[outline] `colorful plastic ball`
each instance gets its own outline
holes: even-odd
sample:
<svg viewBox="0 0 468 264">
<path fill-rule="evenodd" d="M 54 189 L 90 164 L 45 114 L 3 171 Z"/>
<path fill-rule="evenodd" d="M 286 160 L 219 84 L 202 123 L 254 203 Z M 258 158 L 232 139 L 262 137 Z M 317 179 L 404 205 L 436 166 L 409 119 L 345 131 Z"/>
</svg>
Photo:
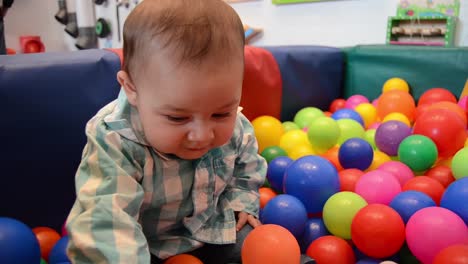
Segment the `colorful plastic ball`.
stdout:
<svg viewBox="0 0 468 264">
<path fill-rule="evenodd" d="M 340 136 L 338 140 L 337 144 L 340 145 L 347 140 L 351 138 L 363 138 L 365 131 L 362 125 L 358 122 L 352 119 L 340 119 L 336 121 L 338 122 L 337 123 L 340 128 Z"/>
<path fill-rule="evenodd" d="M 351 119 L 357 122 L 363 127 L 364 127 L 364 121 L 360 114 L 354 110 L 352 109 L 345 108 L 343 109 L 338 110 L 332 114 L 331 118 L 335 119 L 333 120 L 347 119 Z"/>
<path fill-rule="evenodd" d="M 456 244 L 445 248 L 438 252 L 433 261 L 433 264 L 464 264 L 468 263 L 468 244 Z"/>
<path fill-rule="evenodd" d="M 284 133 L 285 133 L 291 130 L 297 130 L 301 128 L 295 123 L 291 121 L 286 121 L 282 123 Z"/>
<path fill-rule="evenodd" d="M 279 120 L 274 117 L 263 115 L 265 116 L 260 116 L 254 119 L 252 122 L 256 138 L 258 142 L 259 150 L 260 154 L 266 147 L 279 145 L 280 139 L 284 132 L 282 124 Z"/>
<path fill-rule="evenodd" d="M 323 211 L 323 219 L 328 231 L 332 234 L 341 238 L 346 239 L 351 239 L 351 223 L 357 212 L 368 204 L 361 196 L 355 193 L 346 191 L 344 192 L 340 192 L 333 195 L 328 199 L 324 206 Z"/>
<path fill-rule="evenodd" d="M 371 171 L 376 169 L 383 164 L 387 162 L 391 161 L 391 157 L 386 154 L 383 152 L 378 150 L 374 150 L 373 160 L 371 164 L 367 170 L 365 171 Z"/>
<path fill-rule="evenodd" d="M 67 247 L 69 242 L 69 238 L 68 236 L 64 236 L 59 240 L 57 242 L 54 246 L 50 252 L 49 257 L 49 261 L 48 259 L 49 264 L 58 264 L 62 263 L 71 262 L 70 261 L 66 253 Z"/>
<path fill-rule="evenodd" d="M 47 264 L 47 262 L 43 259 L 41 257 L 41 261 L 40 264 Z"/>
<path fill-rule="evenodd" d="M 343 239 L 338 237 L 329 235 L 330 236 L 324 236 L 317 239 L 313 242 L 311 244 L 307 250 L 306 254 L 313 259 L 318 263 L 330 263 L 351 264 L 355 264 L 356 260 L 352 247 Z"/>
<path fill-rule="evenodd" d="M 468 178 L 463 178 L 456 181 L 449 185 L 445 191 L 441 199 L 440 206 L 448 209 L 455 213 L 464 220 L 465 223 L 468 227 L 468 208 L 467 204 L 468 198 Z"/>
<path fill-rule="evenodd" d="M 423 105 L 419 105 L 416 107 L 415 116 L 415 120 L 416 120 L 431 107 L 431 104 L 421 104 Z"/>
<path fill-rule="evenodd" d="M 364 127 L 367 128 L 375 122 L 377 121 L 377 111 L 375 107 L 375 106 L 370 103 L 362 103 L 358 105 L 354 108 L 354 109 L 362 118 L 364 122 Z"/>
<path fill-rule="evenodd" d="M 334 194 L 339 191 L 340 187 L 338 173 L 335 167 L 327 160 L 319 156 L 305 156 L 295 161 L 289 166 L 286 169 L 284 180 L 284 192 L 299 198 L 305 206 L 308 213 L 317 213 L 321 212 L 326 201 Z"/>
<path fill-rule="evenodd" d="M 289 154 L 293 148 L 299 145 L 310 145 L 310 143 L 308 139 L 307 133 L 302 130 L 292 130 L 287 132 L 282 135 L 279 142 L 279 146 Z"/>
<path fill-rule="evenodd" d="M 287 152 L 285 150 L 278 146 L 268 146 L 270 147 L 266 147 L 261 153 L 261 156 L 265 158 L 267 162 L 268 163 L 269 163 L 275 158 L 281 156 L 287 156 Z"/>
<path fill-rule="evenodd" d="M 291 149 L 288 154 L 288 158 L 289 157 L 294 160 L 296 160 L 300 158 L 305 156 L 317 154 L 313 147 L 309 144 L 305 144 L 307 145 L 297 145 L 292 148 Z"/>
<path fill-rule="evenodd" d="M 68 232 L 66 228 L 66 222 L 64 222 L 61 229 L 61 236 L 64 237 L 62 236 L 67 236 L 68 234 Z"/>
<path fill-rule="evenodd" d="M 411 122 L 410 121 L 404 114 L 397 112 L 387 114 L 383 119 L 382 122 L 383 123 L 390 121 L 399 121 L 407 125 L 407 126 L 411 126 Z"/>
<path fill-rule="evenodd" d="M 389 172 L 381 170 L 375 170 L 366 173 L 362 175 L 356 184 L 355 192 L 365 199 L 369 204 L 377 203 L 387 205 L 391 202 L 394 197 L 402 191 L 401 186 L 398 180 Z"/>
<path fill-rule="evenodd" d="M 370 103 L 369 102 L 368 98 L 363 95 L 357 94 L 351 96 L 346 100 L 345 107 L 345 108 L 354 109 L 360 104 L 366 103 Z"/>
<path fill-rule="evenodd" d="M 409 92 L 409 86 L 407 82 L 400 78 L 394 77 L 389 79 L 384 83 L 384 84 L 382 88 L 382 93 L 383 93 L 394 90 L 398 90 L 406 92 Z"/>
<path fill-rule="evenodd" d="M 389 172 L 393 174 L 397 179 L 400 183 L 401 187 L 402 185 L 403 187 L 406 182 L 414 177 L 414 174 L 412 170 L 405 164 L 399 161 L 393 161 L 393 160 L 384 163 L 377 168 L 377 169 Z"/>
<path fill-rule="evenodd" d="M 343 109 L 345 107 L 346 101 L 345 99 L 339 98 L 334 100 L 333 100 L 329 108 L 329 112 L 333 113 L 340 109 Z"/>
<path fill-rule="evenodd" d="M 406 224 L 412 215 L 416 212 L 422 209 L 427 207 L 436 206 L 436 203 L 429 196 L 424 193 L 417 191 L 404 191 L 395 196 L 391 202 L 389 206 L 399 213 L 405 223 Z"/>
<path fill-rule="evenodd" d="M 356 264 L 380 264 L 381 261 L 377 259 L 373 259 L 365 258 L 367 259 L 362 259 L 356 262 Z"/>
<path fill-rule="evenodd" d="M 398 121 L 392 121 L 383 122 L 376 131 L 375 138 L 375 142 L 378 149 L 387 154 L 391 156 L 396 156 L 398 153 L 398 148 L 400 144 L 404 139 L 412 134 L 411 127 L 402 122 Z"/>
<path fill-rule="evenodd" d="M 26 225 L 20 221 L 12 218 L 4 217 L 0 217 L 0 262 L 3 264 L 30 263 L 39 263 L 41 259 L 41 253 L 39 244 L 33 231 Z"/>
<path fill-rule="evenodd" d="M 414 100 L 412 96 L 407 92 L 402 91 L 398 90 L 393 90 L 382 94 L 379 98 L 377 105 L 377 110 L 378 116 L 382 119 L 387 115 L 394 112 L 398 112 L 404 114 L 409 120 L 411 123 L 414 119 L 415 109 L 416 108 Z"/>
<path fill-rule="evenodd" d="M 365 173 L 361 170 L 357 169 L 345 169 L 338 172 L 340 183 L 340 190 L 341 192 L 346 191 L 354 192 L 355 190 L 355 186 L 360 177 Z"/>
<path fill-rule="evenodd" d="M 407 181 L 402 188 L 403 191 L 413 190 L 414 191 L 419 191 L 426 194 L 427 195 L 432 198 L 433 201 L 438 205 L 440 204 L 440 200 L 445 190 L 443 186 L 438 181 L 433 179 L 426 176 L 417 176 Z"/>
<path fill-rule="evenodd" d="M 292 159 L 288 157 L 280 156 L 281 157 L 274 158 L 268 165 L 266 178 L 267 178 L 272 188 L 277 191 L 282 191 L 283 189 L 283 184 L 284 174 L 286 170 L 286 169 L 293 161 Z"/>
<path fill-rule="evenodd" d="M 413 127 L 413 133 L 428 136 L 436 144 L 438 151 L 440 157 L 449 157 L 454 155 L 459 150 L 464 147 L 464 144 L 467 137 L 466 126 L 458 116 L 454 112 L 444 109 L 429 109 L 419 117 Z"/>
<path fill-rule="evenodd" d="M 437 147 L 433 141 L 429 137 L 421 135 L 410 135 L 403 140 L 400 144 L 398 148 L 398 159 L 409 167 L 415 172 L 424 171 L 432 167 L 437 159 L 438 155 Z"/>
<path fill-rule="evenodd" d="M 50 252 L 54 246 L 61 237 L 59 233 L 53 229 L 48 227 L 36 227 L 32 229 L 32 230 L 36 237 L 39 243 L 41 252 L 41 258 L 48 260 L 48 257 Z"/>
<path fill-rule="evenodd" d="M 443 102 L 438 102 L 431 105 L 430 106 L 428 109 L 445 109 L 451 111 L 457 115 L 463 122 L 466 128 L 467 122 L 467 114 L 464 108 L 460 107 L 457 103 L 452 102 L 442 101 Z"/>
<path fill-rule="evenodd" d="M 460 179 L 466 177 L 468 177 L 468 161 L 467 163 L 468 157 L 468 147 L 464 147 L 464 148 L 458 151 L 453 157 L 451 164 L 452 171 L 455 178 L 456 179 Z"/>
<path fill-rule="evenodd" d="M 271 188 L 264 187 L 260 187 L 262 188 L 259 188 L 260 202 L 260 208 L 262 208 L 263 209 L 266 204 L 277 195 Z"/>
<path fill-rule="evenodd" d="M 308 134 L 308 138 L 310 142 L 314 148 L 324 149 L 327 150 L 334 146 L 337 142 L 341 132 L 339 127 L 336 121 L 329 117 L 319 117 L 312 121 L 309 125 L 309 129 L 307 133 Z"/>
<path fill-rule="evenodd" d="M 323 111 L 318 108 L 314 107 L 305 107 L 298 111 L 295 115 L 293 120 L 301 129 L 308 126 L 310 122 L 319 117 L 325 116 L 323 112 Z"/>
<path fill-rule="evenodd" d="M 169 258 L 163 263 L 165 264 L 203 264 L 203 262 L 201 260 L 194 256 L 187 254 L 178 254 L 180 255 L 176 255 Z"/>
<path fill-rule="evenodd" d="M 405 226 L 403 221 L 398 213 L 390 207 L 382 204 L 370 204 L 360 210 L 356 215 L 352 222 L 351 229 L 351 234 L 352 240 L 358 249 L 368 256 L 375 258 L 385 258 L 391 256 L 399 251 L 405 240 Z"/>
<path fill-rule="evenodd" d="M 253 229 L 247 236 L 242 246 L 241 255 L 243 264 L 251 264 L 266 263 L 273 264 L 296 263 L 300 263 L 300 247 L 295 237 L 286 229 L 278 225 L 268 224 L 264 224 Z"/>
<path fill-rule="evenodd" d="M 302 252 L 306 252 L 307 249 L 312 242 L 319 238 L 323 236 L 330 235 L 329 231 L 327 230 L 322 218 L 309 218 L 306 223 L 305 225 L 305 229 L 300 241 L 301 251 Z"/>
<path fill-rule="evenodd" d="M 450 167 L 445 165 L 438 165 L 433 167 L 425 173 L 425 176 L 436 180 L 441 183 L 444 188 L 445 188 L 451 184 L 455 179 L 452 173 L 452 171 Z"/>
<path fill-rule="evenodd" d="M 306 209 L 301 201 L 297 198 L 291 195 L 287 194 L 280 194 L 271 199 L 266 205 L 263 209 L 262 219 L 264 224 L 274 224 L 279 225 L 289 230 L 296 238 L 300 239 L 303 233 L 307 219 L 307 213 Z"/>
<path fill-rule="evenodd" d="M 362 170 L 366 170 L 372 163 L 374 155 L 373 149 L 369 143 L 363 139 L 359 138 L 350 138 L 343 143 L 340 147 L 338 156 L 340 163 L 345 169 L 354 168 Z"/>
<path fill-rule="evenodd" d="M 381 122 L 377 121 L 375 122 L 368 127 L 368 130 L 374 129 L 375 131 L 381 124 Z"/>
<path fill-rule="evenodd" d="M 414 255 L 424 264 L 431 264 L 438 252 L 447 247 L 453 245 L 468 242 L 468 228 L 460 217 L 450 210 L 440 207 L 427 207 L 416 212 L 408 221 L 406 227 L 406 240 L 409 248 Z"/>
<path fill-rule="evenodd" d="M 468 95 L 464 95 L 466 96 L 462 96 L 459 100 L 457 104 L 464 110 L 467 111 L 468 109 Z"/>
<path fill-rule="evenodd" d="M 452 92 L 447 89 L 443 88 L 433 88 L 426 90 L 420 97 L 418 101 L 418 105 L 427 104 L 431 104 L 436 103 L 441 101 L 445 101 L 457 103 L 456 97 L 452 94 Z"/>
<path fill-rule="evenodd" d="M 363 138 L 365 140 L 369 143 L 374 150 L 377 149 L 376 142 L 375 144 L 375 139 L 376 129 L 369 129 L 365 131 Z"/>
<path fill-rule="evenodd" d="M 339 146 L 335 146 L 331 148 L 326 152 L 320 155 L 326 159 L 339 171 L 343 170 L 343 168 L 340 163 L 339 160 L 338 156 L 339 152 Z"/>
</svg>

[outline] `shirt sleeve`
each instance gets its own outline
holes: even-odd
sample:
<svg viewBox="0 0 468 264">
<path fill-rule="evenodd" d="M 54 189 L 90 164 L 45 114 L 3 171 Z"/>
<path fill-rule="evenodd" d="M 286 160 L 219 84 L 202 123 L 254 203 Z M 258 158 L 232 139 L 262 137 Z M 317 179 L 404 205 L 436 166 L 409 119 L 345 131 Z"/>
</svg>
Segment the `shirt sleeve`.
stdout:
<svg viewBox="0 0 468 264">
<path fill-rule="evenodd" d="M 66 225 L 70 240 L 67 250 L 67 254 L 72 263 L 150 263 L 150 255 L 147 243 L 138 220 L 139 210 L 143 201 L 144 191 L 138 182 L 142 176 L 142 171 L 137 162 L 134 161 L 125 146 L 126 142 L 116 133 L 105 129 L 104 124 L 93 127 L 88 124 L 87 131 L 88 141 L 83 153 L 81 162 L 77 171 L 75 179 L 77 198 L 73 207 L 68 217 Z"/>
<path fill-rule="evenodd" d="M 240 143 L 238 149 L 238 155 L 235 162 L 235 166 L 232 180 L 228 183 L 225 194 L 230 202 L 231 206 L 234 211 L 243 211 L 252 215 L 258 218 L 259 204 L 259 196 L 258 189 L 264 184 L 267 165 L 265 160 L 262 156 L 258 154 L 258 144 L 254 135 L 254 131 L 252 126 L 246 117 L 239 113 L 240 117 L 241 127 L 239 135 L 238 135 Z"/>
</svg>

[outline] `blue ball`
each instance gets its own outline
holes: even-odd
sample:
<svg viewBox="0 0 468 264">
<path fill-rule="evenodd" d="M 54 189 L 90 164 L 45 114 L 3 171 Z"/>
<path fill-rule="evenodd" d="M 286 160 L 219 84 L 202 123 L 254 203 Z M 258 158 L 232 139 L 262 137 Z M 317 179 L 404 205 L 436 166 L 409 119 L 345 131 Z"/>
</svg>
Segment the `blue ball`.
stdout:
<svg viewBox="0 0 468 264">
<path fill-rule="evenodd" d="M 70 261 L 66 253 L 67 246 L 69 241 L 69 237 L 68 236 L 64 236 L 59 240 L 58 240 L 50 252 L 49 257 L 49 264 L 58 264 L 70 262 Z"/>
<path fill-rule="evenodd" d="M 283 192 L 283 183 L 284 175 L 286 168 L 294 161 L 290 158 L 285 156 L 279 156 L 281 157 L 277 157 L 270 161 L 268 165 L 267 173 L 266 178 L 267 176 L 268 181 L 273 189 L 278 192 Z"/>
<path fill-rule="evenodd" d="M 262 216 L 263 224 L 274 224 L 279 225 L 287 229 L 298 239 L 301 237 L 304 230 L 307 219 L 307 213 L 305 208 L 301 201 L 295 197 L 287 194 L 280 194 L 275 197 L 268 202 L 263 209 Z"/>
<path fill-rule="evenodd" d="M 294 161 L 286 170 L 283 183 L 285 193 L 295 196 L 303 203 L 306 208 L 308 213 L 317 213 L 322 212 L 325 202 L 334 194 L 340 190 L 340 185 L 338 173 L 335 167 L 327 160 L 319 156 L 309 155 L 300 158 Z"/>
<path fill-rule="evenodd" d="M 0 217 L 0 263 L 4 264 L 31 263 L 35 263 L 39 264 L 41 261 L 40 245 L 33 231 L 26 225 L 18 220 L 6 217 Z"/>
<path fill-rule="evenodd" d="M 330 234 L 325 225 L 323 220 L 320 218 L 311 218 L 309 219 L 308 219 L 305 225 L 305 229 L 301 239 L 300 241 L 301 251 L 304 253 L 313 241 L 323 236 L 330 235 Z"/>
<path fill-rule="evenodd" d="M 372 146 L 365 140 L 360 138 L 350 138 L 343 143 L 339 148 L 338 157 L 340 163 L 344 169 L 349 169 L 353 168 L 362 170 L 363 171 L 367 169 L 372 164 L 374 153 Z"/>
<path fill-rule="evenodd" d="M 399 213 L 405 224 L 406 224 L 412 215 L 418 211 L 422 209 L 427 207 L 436 206 L 436 204 L 433 199 L 424 193 L 417 191 L 404 191 L 395 196 L 389 205 L 392 208 Z"/>
<path fill-rule="evenodd" d="M 334 120 L 345 119 L 352 119 L 358 122 L 359 123 L 364 127 L 364 122 L 360 114 L 354 110 L 352 109 L 346 108 L 342 108 L 344 109 L 340 109 L 334 112 L 331 116 Z"/>
<path fill-rule="evenodd" d="M 443 195 L 441 199 L 440 206 L 450 210 L 455 213 L 463 219 L 466 225 L 468 225 L 468 206 L 466 203 L 468 200 L 468 177 L 464 177 L 453 182 L 448 186 Z"/>
</svg>

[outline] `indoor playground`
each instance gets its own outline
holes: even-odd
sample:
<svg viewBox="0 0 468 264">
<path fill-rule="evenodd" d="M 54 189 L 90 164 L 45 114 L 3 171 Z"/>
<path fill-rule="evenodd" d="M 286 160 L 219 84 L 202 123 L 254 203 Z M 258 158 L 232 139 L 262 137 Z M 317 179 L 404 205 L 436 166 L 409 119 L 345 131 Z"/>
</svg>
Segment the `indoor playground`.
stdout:
<svg viewBox="0 0 468 264">
<path fill-rule="evenodd" d="M 316 264 L 468 264 L 468 0 L 328 0 L 244 0 L 227 2 L 238 13 L 244 25 L 245 39 L 245 66 L 241 102 L 242 112 L 252 124 L 258 143 L 258 152 L 268 163 L 264 185 L 259 189 L 260 225 L 248 234 L 241 248 L 242 264 L 300 264 L 301 255 L 307 255 Z M 68 236 L 64 223 L 76 198 L 75 175 L 86 140 L 84 129 L 87 122 L 100 109 L 116 98 L 121 88 L 115 76 L 122 66 L 122 32 L 126 17 L 141 2 L 154 0 L 17 0 L 3 18 L 7 53 L 0 56 L 0 101 L 2 145 L 0 207 L 0 264 L 72 264 L 67 254 Z M 201 260 L 188 254 L 179 254 L 166 259 L 165 264 L 203 264 Z"/>
</svg>

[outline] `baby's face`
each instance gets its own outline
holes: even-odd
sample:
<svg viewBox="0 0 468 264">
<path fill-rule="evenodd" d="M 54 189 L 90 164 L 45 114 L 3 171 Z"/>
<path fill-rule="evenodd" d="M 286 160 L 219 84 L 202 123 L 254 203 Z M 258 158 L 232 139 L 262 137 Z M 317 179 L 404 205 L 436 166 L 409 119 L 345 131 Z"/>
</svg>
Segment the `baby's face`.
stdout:
<svg viewBox="0 0 468 264">
<path fill-rule="evenodd" d="M 184 159 L 198 159 L 214 148 L 225 144 L 232 136 L 241 95 L 243 75 L 243 61 L 239 60 L 222 66 L 214 64 L 203 64 L 199 67 L 183 66 L 176 67 L 164 59 L 150 62 L 145 75 L 141 74 L 140 78 L 146 78 L 138 82 L 138 92 L 137 105 L 146 138 L 153 148 L 163 153 L 172 154 Z"/>
</svg>

